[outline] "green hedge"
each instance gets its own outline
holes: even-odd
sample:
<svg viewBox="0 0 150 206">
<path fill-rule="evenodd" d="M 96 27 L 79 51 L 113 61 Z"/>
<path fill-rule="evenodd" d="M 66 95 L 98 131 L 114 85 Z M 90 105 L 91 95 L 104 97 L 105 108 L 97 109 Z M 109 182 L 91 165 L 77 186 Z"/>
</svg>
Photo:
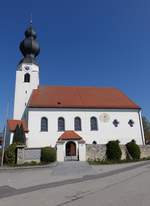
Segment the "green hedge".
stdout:
<svg viewBox="0 0 150 206">
<path fill-rule="evenodd" d="M 140 159 L 141 152 L 139 146 L 137 145 L 135 140 L 131 140 L 133 141 L 127 143 L 126 146 L 127 149 L 133 160 L 137 160 Z M 129 156 L 128 154 L 128 158 L 131 158 Z"/>
<path fill-rule="evenodd" d="M 45 147 L 41 149 L 41 162 L 46 163 L 55 162 L 56 160 L 56 150 L 54 148 L 50 147 Z"/>
<path fill-rule="evenodd" d="M 15 165 L 16 163 L 16 146 L 18 145 L 14 143 L 14 144 L 9 145 L 6 149 L 4 155 L 4 163 L 10 165 Z"/>
<path fill-rule="evenodd" d="M 121 158 L 122 152 L 119 145 L 119 141 L 117 139 L 116 141 L 112 140 L 114 141 L 109 141 L 106 145 L 106 154 L 107 160 L 116 161 L 120 160 Z"/>
</svg>

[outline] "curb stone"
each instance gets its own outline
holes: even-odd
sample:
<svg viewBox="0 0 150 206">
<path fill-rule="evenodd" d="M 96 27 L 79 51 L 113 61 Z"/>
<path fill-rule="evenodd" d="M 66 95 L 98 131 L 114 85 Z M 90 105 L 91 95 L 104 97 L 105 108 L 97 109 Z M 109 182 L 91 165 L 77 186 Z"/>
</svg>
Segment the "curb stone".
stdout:
<svg viewBox="0 0 150 206">
<path fill-rule="evenodd" d="M 37 165 L 31 166 L 33 165 L 27 166 L 17 166 L 13 167 L 7 166 L 0 167 L 0 172 L 3 171 L 15 170 L 28 169 L 35 169 L 42 168 L 40 169 L 45 168 L 50 168 L 54 167 L 58 165 L 58 162 L 53 163 L 44 165 Z"/>
</svg>

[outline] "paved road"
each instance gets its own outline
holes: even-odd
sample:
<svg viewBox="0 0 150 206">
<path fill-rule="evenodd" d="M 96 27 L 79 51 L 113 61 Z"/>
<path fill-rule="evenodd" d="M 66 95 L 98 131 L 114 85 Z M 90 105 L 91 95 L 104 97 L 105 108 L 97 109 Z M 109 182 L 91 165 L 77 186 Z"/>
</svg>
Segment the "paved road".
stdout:
<svg viewBox="0 0 150 206">
<path fill-rule="evenodd" d="M 9 184 L 0 186 L 0 206 L 10 206 L 16 205 L 21 203 L 22 206 L 27 205 L 38 206 L 42 205 L 61 206 L 65 205 L 68 206 L 85 206 L 83 205 L 89 206 L 93 205 L 94 206 L 114 206 L 150 206 L 150 161 L 138 163 L 121 165 L 92 167 L 86 165 L 82 166 L 73 165 L 72 164 L 72 169 L 76 167 L 76 171 L 80 170 L 81 171 L 85 169 L 89 170 L 89 174 L 83 175 L 79 177 L 74 176 L 74 178 L 64 179 L 57 181 L 39 184 L 36 185 L 31 182 L 30 186 L 17 188 L 12 187 Z M 59 177 L 58 172 L 56 168 L 64 170 L 71 165 L 60 165 L 51 171 L 53 175 Z M 33 177 L 37 170 L 31 170 L 32 171 L 22 171 L 25 173 L 30 173 Z M 38 170 L 41 175 L 44 175 L 45 168 L 44 170 Z M 19 171 L 17 171 L 12 173 L 12 175 L 17 172 L 19 177 Z M 2 173 L 0 173 L 0 178 L 5 175 Z"/>
</svg>

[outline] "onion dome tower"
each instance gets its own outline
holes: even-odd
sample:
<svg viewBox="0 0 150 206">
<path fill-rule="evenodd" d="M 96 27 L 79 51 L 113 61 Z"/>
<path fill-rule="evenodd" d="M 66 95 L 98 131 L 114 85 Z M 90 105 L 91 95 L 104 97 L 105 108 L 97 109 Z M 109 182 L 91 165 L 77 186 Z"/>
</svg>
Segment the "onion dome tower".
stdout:
<svg viewBox="0 0 150 206">
<path fill-rule="evenodd" d="M 36 33 L 32 27 L 32 23 L 31 22 L 29 28 L 27 28 L 27 29 L 24 34 L 25 34 L 25 38 L 20 44 L 20 50 L 24 57 L 20 62 L 19 64 L 23 63 L 27 63 L 31 64 L 29 63 L 37 64 L 36 62 L 36 58 L 40 52 L 40 48 L 39 44 L 36 39 L 37 36 Z"/>
<path fill-rule="evenodd" d="M 17 67 L 16 76 L 15 93 L 14 106 L 14 119 L 19 119 L 17 120 L 25 119 L 27 120 L 28 113 L 28 109 L 27 108 L 28 102 L 33 90 L 38 88 L 39 84 L 39 66 L 36 61 L 36 57 L 37 57 L 40 51 L 39 43 L 37 42 L 36 37 L 37 37 L 36 33 L 32 27 L 32 23 L 30 21 L 30 25 L 25 32 L 25 36 L 24 40 L 20 43 L 20 50 L 24 57 L 23 58 L 19 63 Z"/>
</svg>

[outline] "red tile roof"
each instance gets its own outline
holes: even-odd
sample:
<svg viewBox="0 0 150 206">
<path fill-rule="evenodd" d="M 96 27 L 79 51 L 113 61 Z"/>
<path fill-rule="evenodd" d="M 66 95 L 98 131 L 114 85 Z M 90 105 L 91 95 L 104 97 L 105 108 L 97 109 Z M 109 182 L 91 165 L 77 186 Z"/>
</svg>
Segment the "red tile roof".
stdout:
<svg viewBox="0 0 150 206">
<path fill-rule="evenodd" d="M 68 130 L 66 131 L 60 136 L 58 140 L 82 140 L 82 137 L 81 137 L 75 132 L 71 130 Z"/>
<path fill-rule="evenodd" d="M 18 123 L 19 126 L 21 126 L 22 123 L 25 132 L 28 132 L 27 122 L 24 120 L 8 120 L 7 122 L 8 128 L 10 132 L 14 132 Z"/>
<path fill-rule="evenodd" d="M 139 109 L 140 107 L 131 100 L 123 93 L 119 90 L 115 88 L 109 88 L 87 87 L 75 87 L 55 86 L 44 86 L 34 90 L 30 98 L 28 105 L 28 107 L 35 108 L 87 108 L 108 109 Z"/>
</svg>

